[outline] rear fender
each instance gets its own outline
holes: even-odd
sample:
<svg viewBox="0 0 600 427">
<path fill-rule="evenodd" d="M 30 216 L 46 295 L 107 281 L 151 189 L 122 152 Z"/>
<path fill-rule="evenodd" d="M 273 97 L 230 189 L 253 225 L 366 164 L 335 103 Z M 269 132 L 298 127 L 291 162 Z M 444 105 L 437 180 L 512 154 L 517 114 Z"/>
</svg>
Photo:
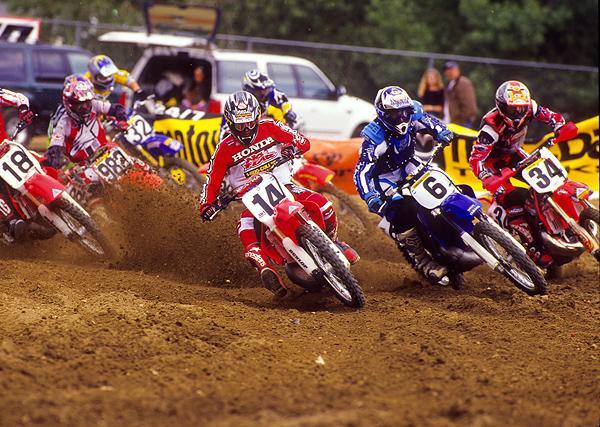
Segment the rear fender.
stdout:
<svg viewBox="0 0 600 427">
<path fill-rule="evenodd" d="M 451 217 L 458 226 L 468 233 L 471 233 L 473 229 L 473 219 L 477 216 L 482 214 L 482 204 L 476 199 L 460 193 L 454 193 L 444 200 L 442 204 L 442 210 L 450 217 Z"/>
<path fill-rule="evenodd" d="M 61 196 L 65 189 L 64 185 L 55 179 L 48 175 L 41 174 L 37 174 L 29 178 L 24 185 L 29 194 L 41 204 L 47 205 L 53 202 Z"/>
<path fill-rule="evenodd" d="M 168 156 L 176 154 L 183 149 L 183 144 L 179 141 L 169 137 L 163 134 L 156 134 L 151 136 L 142 142 L 143 147 L 155 157 L 163 155 L 167 155 Z"/>
<path fill-rule="evenodd" d="M 316 184 L 318 186 L 324 186 L 334 178 L 335 172 L 321 165 L 310 163 L 305 163 L 298 169 L 294 175 L 294 179 L 301 183 L 304 187 L 311 187 Z"/>
<path fill-rule="evenodd" d="M 592 193 L 592 190 L 587 185 L 574 181 L 568 180 L 552 194 L 552 198 L 569 216 L 577 221 L 579 221 L 580 214 L 586 206 L 584 200 L 588 200 Z"/>
</svg>

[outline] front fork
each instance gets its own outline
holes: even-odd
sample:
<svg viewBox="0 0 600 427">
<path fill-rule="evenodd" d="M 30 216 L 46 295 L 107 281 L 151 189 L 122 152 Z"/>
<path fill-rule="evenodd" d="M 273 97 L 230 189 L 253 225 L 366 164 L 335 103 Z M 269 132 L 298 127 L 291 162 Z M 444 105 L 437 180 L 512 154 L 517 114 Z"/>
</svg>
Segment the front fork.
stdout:
<svg viewBox="0 0 600 427">
<path fill-rule="evenodd" d="M 569 226 L 578 237 L 581 242 L 588 251 L 593 254 L 600 249 L 598 243 L 589 233 L 585 228 L 581 226 L 562 209 L 552 198 L 553 197 L 548 197 L 546 201 L 555 211 Z"/>
</svg>

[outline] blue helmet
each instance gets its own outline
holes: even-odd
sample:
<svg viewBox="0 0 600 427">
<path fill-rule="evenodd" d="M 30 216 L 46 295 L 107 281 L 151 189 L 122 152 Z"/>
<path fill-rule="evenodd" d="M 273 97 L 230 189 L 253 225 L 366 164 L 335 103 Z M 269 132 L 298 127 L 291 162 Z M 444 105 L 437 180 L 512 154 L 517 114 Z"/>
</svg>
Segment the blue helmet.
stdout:
<svg viewBox="0 0 600 427">
<path fill-rule="evenodd" d="M 411 118 L 415 111 L 412 99 L 405 90 L 398 86 L 388 86 L 378 91 L 374 104 L 378 117 L 383 125 L 392 132 L 401 135 L 406 134 Z"/>
</svg>

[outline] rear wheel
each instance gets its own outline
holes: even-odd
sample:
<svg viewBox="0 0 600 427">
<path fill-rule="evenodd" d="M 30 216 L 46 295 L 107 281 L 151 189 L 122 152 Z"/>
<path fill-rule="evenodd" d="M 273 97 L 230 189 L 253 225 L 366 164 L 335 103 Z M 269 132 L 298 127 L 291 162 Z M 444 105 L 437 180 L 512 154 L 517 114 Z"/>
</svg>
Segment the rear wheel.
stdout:
<svg viewBox="0 0 600 427">
<path fill-rule="evenodd" d="M 89 253 L 102 258 L 110 258 L 113 253 L 111 246 L 108 240 L 100 230 L 96 223 L 84 209 L 71 199 L 62 195 L 53 211 L 62 218 L 73 232 L 69 238 L 75 241 Z"/>
<path fill-rule="evenodd" d="M 332 247 L 332 243 L 324 238 L 322 234 L 312 226 L 308 224 L 302 224 L 297 231 L 297 236 L 300 244 L 311 256 L 319 268 L 324 280 L 331 288 L 339 300 L 345 305 L 350 307 L 359 308 L 364 306 L 365 300 L 362 290 L 350 271 L 338 256 Z"/>
<path fill-rule="evenodd" d="M 599 241 L 600 217 L 600 212 L 596 209 L 592 207 L 586 207 L 582 212 L 580 216 L 579 222 L 581 226 L 585 228 L 594 238 L 597 244 Z M 600 250 L 596 250 L 593 254 L 597 261 L 600 261 Z"/>
<path fill-rule="evenodd" d="M 164 157 L 164 165 L 162 169 L 162 174 L 166 181 L 177 186 L 183 187 L 197 194 L 201 192 L 206 181 L 206 178 L 198 172 L 198 167 L 183 159 L 178 157 Z"/>
<path fill-rule="evenodd" d="M 473 232 L 473 237 L 491 253 L 500 263 L 504 270 L 504 275 L 520 289 L 530 295 L 545 294 L 547 284 L 541 272 L 523 250 L 517 246 L 507 234 L 502 230 L 487 222 L 478 222 L 475 226 Z"/>
</svg>

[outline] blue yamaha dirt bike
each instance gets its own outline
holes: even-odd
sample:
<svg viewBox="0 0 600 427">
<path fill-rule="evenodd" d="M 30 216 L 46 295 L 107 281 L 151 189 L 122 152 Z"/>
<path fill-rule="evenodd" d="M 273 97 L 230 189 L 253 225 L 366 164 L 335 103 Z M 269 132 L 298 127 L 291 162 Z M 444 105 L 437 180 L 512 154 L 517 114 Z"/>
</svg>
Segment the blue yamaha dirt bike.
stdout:
<svg viewBox="0 0 600 427">
<path fill-rule="evenodd" d="M 129 113 L 128 122 L 129 126 L 127 131 L 121 133 L 118 139 L 124 148 L 132 155 L 142 160 L 155 170 L 166 182 L 187 188 L 197 194 L 201 192 L 205 179 L 198 171 L 198 167 L 178 156 L 179 152 L 183 150 L 183 143 L 168 136 L 156 132 L 151 124 L 144 116 L 151 117 L 153 109 L 153 99 L 147 99 L 143 101 L 136 101 L 133 108 Z"/>
<path fill-rule="evenodd" d="M 546 290 L 546 283 L 542 274 L 513 237 L 501 228 L 482 211 L 482 205 L 476 198 L 472 189 L 465 185 L 457 186 L 445 172 L 430 163 L 439 151 L 443 150 L 443 145 L 438 145 L 427 162 L 421 163 L 395 188 L 390 188 L 386 194 L 388 200 L 398 193 L 403 197 L 411 197 L 417 205 L 418 231 L 427 250 L 436 261 L 448 267 L 449 271 L 446 283 L 459 290 L 464 284 L 463 272 L 468 271 L 480 264 L 485 263 L 509 279 L 515 285 L 529 295 L 544 294 Z"/>
</svg>

